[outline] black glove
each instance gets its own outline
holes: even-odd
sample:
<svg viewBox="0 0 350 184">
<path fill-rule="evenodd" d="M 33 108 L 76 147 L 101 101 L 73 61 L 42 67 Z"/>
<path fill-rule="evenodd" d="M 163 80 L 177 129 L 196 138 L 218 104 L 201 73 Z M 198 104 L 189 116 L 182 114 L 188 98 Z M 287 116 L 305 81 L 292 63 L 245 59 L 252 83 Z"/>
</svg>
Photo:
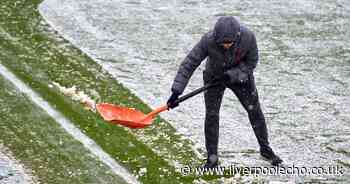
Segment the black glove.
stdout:
<svg viewBox="0 0 350 184">
<path fill-rule="evenodd" d="M 171 96 L 170 97 L 167 102 L 167 106 L 172 109 L 178 106 L 179 104 L 180 103 L 176 103 L 176 101 L 178 98 L 180 94 L 181 93 L 173 92 Z"/>
<path fill-rule="evenodd" d="M 233 84 L 242 84 L 247 82 L 248 80 L 248 75 L 247 73 L 242 71 L 239 67 L 234 67 L 236 68 L 232 68 L 224 72 L 224 79 L 226 83 Z"/>
</svg>

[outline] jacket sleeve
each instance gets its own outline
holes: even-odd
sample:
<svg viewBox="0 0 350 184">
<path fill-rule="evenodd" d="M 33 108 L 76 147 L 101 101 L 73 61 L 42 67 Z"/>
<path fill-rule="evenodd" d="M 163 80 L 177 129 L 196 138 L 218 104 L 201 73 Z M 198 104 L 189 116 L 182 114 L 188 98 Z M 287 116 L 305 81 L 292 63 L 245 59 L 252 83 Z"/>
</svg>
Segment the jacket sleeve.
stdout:
<svg viewBox="0 0 350 184">
<path fill-rule="evenodd" d="M 208 36 L 204 35 L 199 42 L 195 45 L 182 62 L 179 68 L 173 83 L 171 90 L 176 93 L 181 94 L 182 94 L 190 78 L 195 70 L 206 57 L 207 57 L 208 53 L 208 44 L 207 37 Z"/>
<path fill-rule="evenodd" d="M 252 39 L 251 37 L 249 46 L 250 45 L 247 52 L 246 59 L 243 63 L 242 61 L 242 66 L 240 66 L 241 70 L 247 73 L 252 73 L 256 67 L 259 59 L 258 49 L 257 44 L 256 38 L 254 34 L 252 34 Z"/>
</svg>

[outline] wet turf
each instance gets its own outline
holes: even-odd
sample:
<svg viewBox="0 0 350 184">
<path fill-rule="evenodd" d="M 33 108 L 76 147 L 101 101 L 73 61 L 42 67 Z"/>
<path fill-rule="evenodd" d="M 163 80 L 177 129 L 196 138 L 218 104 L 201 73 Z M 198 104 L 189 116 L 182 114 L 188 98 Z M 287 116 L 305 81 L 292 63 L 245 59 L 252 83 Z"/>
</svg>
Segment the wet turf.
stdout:
<svg viewBox="0 0 350 184">
<path fill-rule="evenodd" d="M 58 183 L 56 184 L 66 183 L 125 183 L 121 178 L 117 176 L 105 165 L 93 155 L 80 143 L 67 133 L 44 111 L 31 102 L 29 98 L 21 93 L 0 75 L 0 142 L 10 149 L 18 160 L 31 170 L 40 183 Z"/>
</svg>

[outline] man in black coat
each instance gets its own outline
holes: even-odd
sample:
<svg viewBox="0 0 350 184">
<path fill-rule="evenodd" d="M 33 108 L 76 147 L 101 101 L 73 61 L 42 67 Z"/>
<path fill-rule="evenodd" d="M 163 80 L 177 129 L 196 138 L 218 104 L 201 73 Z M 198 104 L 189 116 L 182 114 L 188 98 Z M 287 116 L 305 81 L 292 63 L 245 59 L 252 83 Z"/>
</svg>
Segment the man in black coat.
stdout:
<svg viewBox="0 0 350 184">
<path fill-rule="evenodd" d="M 171 109 L 177 106 L 176 101 L 178 97 L 182 94 L 190 78 L 195 70 L 206 57 L 207 59 L 205 69 L 203 72 L 204 85 L 219 79 L 224 82 L 217 87 L 208 89 L 204 94 L 206 111 L 205 120 L 205 138 L 208 157 L 204 167 L 211 168 L 218 166 L 218 153 L 219 119 L 219 112 L 224 91 L 227 88 L 231 89 L 238 98 L 240 102 L 248 113 L 249 119 L 260 147 L 260 154 L 271 161 L 273 165 L 278 165 L 283 162 L 273 151 L 269 145 L 268 136 L 264 115 L 261 109 L 258 97 L 258 93 L 255 85 L 253 73 L 258 61 L 258 50 L 256 40 L 254 33 L 247 28 L 243 26 L 232 16 L 225 16 L 218 19 L 213 30 L 203 35 L 201 39 L 194 47 L 182 62 L 175 78 L 171 89 L 172 93 L 168 101 L 168 105 Z"/>
</svg>

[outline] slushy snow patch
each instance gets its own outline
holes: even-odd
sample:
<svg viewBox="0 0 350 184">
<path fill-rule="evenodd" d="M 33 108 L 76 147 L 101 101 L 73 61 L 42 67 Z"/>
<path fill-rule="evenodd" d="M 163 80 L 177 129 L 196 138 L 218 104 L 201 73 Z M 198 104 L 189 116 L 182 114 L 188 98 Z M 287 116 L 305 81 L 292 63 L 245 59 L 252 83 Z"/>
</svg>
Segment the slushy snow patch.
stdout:
<svg viewBox="0 0 350 184">
<path fill-rule="evenodd" d="M 65 95 L 71 97 L 73 101 L 76 101 L 82 103 L 86 108 L 86 109 L 90 110 L 94 112 L 96 112 L 96 107 L 95 109 L 96 103 L 96 102 L 89 96 L 83 91 L 78 91 L 76 87 L 77 86 L 73 86 L 69 88 L 62 86 L 58 83 L 57 82 L 53 82 L 54 85 Z"/>
<path fill-rule="evenodd" d="M 37 179 L 37 178 L 32 175 L 32 171 L 25 168 L 23 164 L 22 164 L 17 160 L 15 158 L 9 149 L 2 144 L 0 144 L 0 183 L 2 184 L 23 183 L 30 184 L 39 183 Z"/>
</svg>

